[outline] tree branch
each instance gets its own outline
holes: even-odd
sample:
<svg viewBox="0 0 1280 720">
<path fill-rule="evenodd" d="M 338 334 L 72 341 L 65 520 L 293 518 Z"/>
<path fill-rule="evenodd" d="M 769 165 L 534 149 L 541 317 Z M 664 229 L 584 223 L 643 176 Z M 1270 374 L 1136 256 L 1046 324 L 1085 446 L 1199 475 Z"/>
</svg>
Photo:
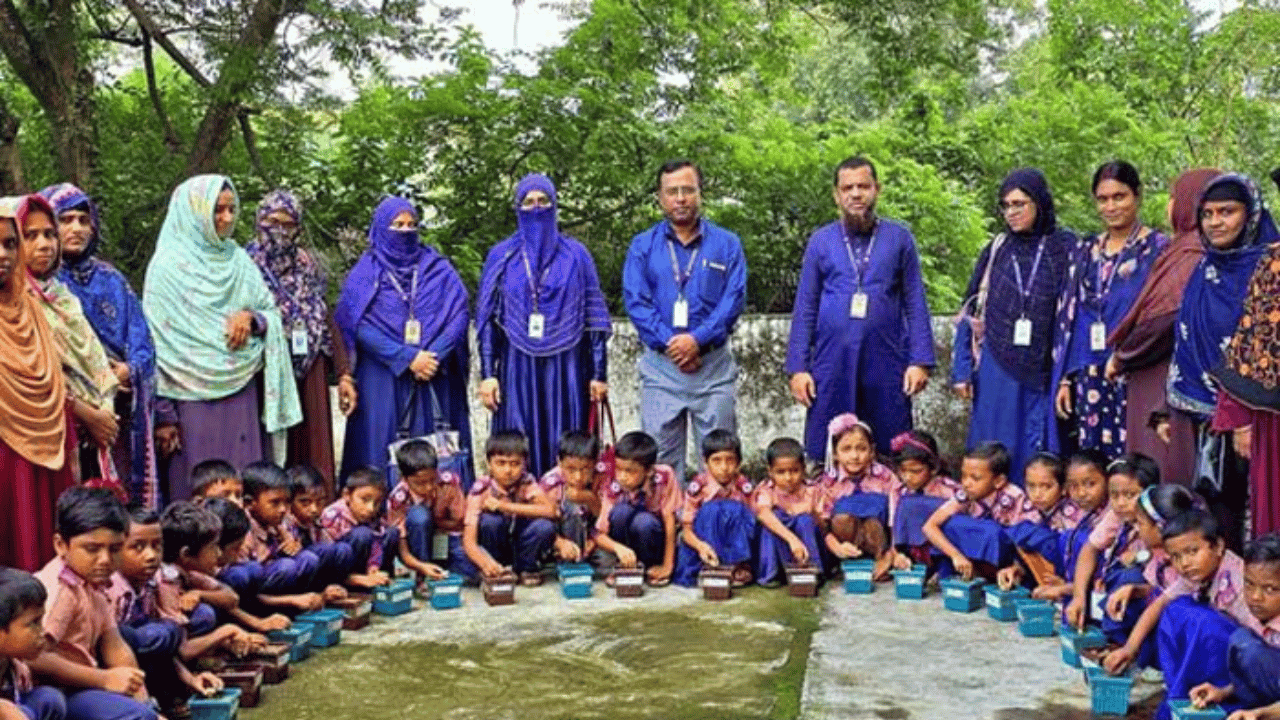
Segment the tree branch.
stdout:
<svg viewBox="0 0 1280 720">
<path fill-rule="evenodd" d="M 171 42 L 156 22 L 146 11 L 137 0 L 122 0 L 144 31 L 149 34 L 176 63 L 202 87 L 210 87 L 214 84 Z"/>
<path fill-rule="evenodd" d="M 0 193 L 8 196 L 26 191 L 26 186 L 17 139 L 20 121 L 17 117 L 10 114 L 3 98 L 0 98 Z"/>
<path fill-rule="evenodd" d="M 259 177 L 269 186 L 274 185 L 271 179 L 267 174 L 258 149 L 256 135 L 251 123 L 250 118 L 251 110 L 241 107 L 237 114 L 243 138 L 252 166 Z"/>
<path fill-rule="evenodd" d="M 24 24 L 18 11 L 11 0 L 0 0 L 0 51 L 5 55 L 16 74 L 28 87 L 37 87 L 46 79 L 33 52 L 34 42 L 29 30 Z"/>
<path fill-rule="evenodd" d="M 165 138 L 165 143 L 171 153 L 176 154 L 180 152 L 182 147 L 182 142 L 175 130 L 165 109 L 157 83 L 151 44 L 149 32 L 142 30 L 142 43 L 144 67 L 150 99 L 156 114 L 163 127 Z"/>
</svg>

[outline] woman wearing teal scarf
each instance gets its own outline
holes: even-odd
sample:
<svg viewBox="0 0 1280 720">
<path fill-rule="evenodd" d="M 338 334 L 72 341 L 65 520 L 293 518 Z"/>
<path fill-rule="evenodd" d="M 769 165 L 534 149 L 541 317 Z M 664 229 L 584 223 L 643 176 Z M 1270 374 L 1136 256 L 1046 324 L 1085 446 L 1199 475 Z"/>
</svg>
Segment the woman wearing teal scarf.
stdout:
<svg viewBox="0 0 1280 720">
<path fill-rule="evenodd" d="M 273 456 L 273 445 L 283 448 L 284 431 L 302 419 L 287 341 L 275 300 L 252 260 L 230 237 L 240 202 L 229 179 L 216 174 L 192 177 L 175 189 L 145 280 L 143 307 L 155 341 L 157 368 L 157 435 L 159 452 L 169 456 L 167 501 L 191 497 L 190 470 L 203 460 L 222 459 L 237 467 Z M 283 465 L 284 457 L 273 458 Z"/>
</svg>

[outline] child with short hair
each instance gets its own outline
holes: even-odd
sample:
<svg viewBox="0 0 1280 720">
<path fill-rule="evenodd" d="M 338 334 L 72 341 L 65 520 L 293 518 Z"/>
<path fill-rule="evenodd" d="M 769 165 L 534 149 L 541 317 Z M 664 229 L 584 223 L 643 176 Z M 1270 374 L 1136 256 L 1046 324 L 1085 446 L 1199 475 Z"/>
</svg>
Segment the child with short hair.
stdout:
<svg viewBox="0 0 1280 720">
<path fill-rule="evenodd" d="M 1237 705 L 1251 710 L 1241 712 L 1239 717 L 1260 720 L 1280 720 L 1280 673 L 1275 672 L 1280 666 L 1280 535 L 1272 533 L 1258 538 L 1247 544 L 1243 555 L 1244 567 L 1244 596 L 1255 622 L 1245 623 L 1231 634 L 1227 661 L 1230 683 L 1222 687 L 1206 681 L 1191 690 L 1190 697 L 1197 707 L 1234 700 Z"/>
<path fill-rule="evenodd" d="M 290 504 L 291 492 L 289 480 L 284 470 L 272 462 L 258 461 L 245 467 L 241 475 L 244 491 L 245 509 L 249 517 L 249 531 L 241 548 L 238 561 L 256 563 L 262 566 L 263 580 L 258 590 L 258 601 L 268 607 L 276 607 L 308 612 L 321 609 L 325 601 L 346 598 L 346 591 L 339 586 L 323 586 L 318 578 L 321 564 L 318 556 L 302 547 L 300 542 L 288 529 L 285 523 Z"/>
<path fill-rule="evenodd" d="M 110 582 L 130 521 L 123 506 L 110 491 L 77 486 L 64 491 L 56 503 L 54 546 L 57 556 L 36 574 L 48 594 L 42 626 L 50 645 L 29 664 L 35 673 L 65 689 L 68 720 L 155 720 L 157 716 L 150 706 L 143 675 L 130 648 L 121 636 L 105 589 Z"/>
<path fill-rule="evenodd" d="M 1074 570 L 1072 598 L 1064 610 L 1064 619 L 1071 627 L 1082 628 L 1089 618 L 1105 623 L 1105 596 L 1116 588 L 1133 581 L 1142 571 L 1137 556 L 1144 548 L 1135 526 L 1138 501 L 1144 490 L 1160 483 L 1160 469 L 1152 459 L 1139 453 L 1129 453 L 1112 462 L 1107 469 L 1109 498 L 1107 507 L 1079 551 Z"/>
<path fill-rule="evenodd" d="M 892 564 L 889 537 L 889 494 L 895 478 L 893 471 L 876 459 L 873 435 L 871 427 L 851 413 L 843 413 L 832 419 L 828 426 L 829 441 L 827 468 L 819 481 L 823 489 L 825 502 L 824 515 L 830 519 L 824 545 L 837 561 L 851 558 L 870 557 L 876 560 L 872 576 L 878 579 L 885 577 Z"/>
<path fill-rule="evenodd" d="M 1068 492 L 1067 476 L 1062 460 L 1056 455 L 1046 452 L 1038 452 L 1028 461 L 1023 470 L 1024 486 L 1029 502 L 1040 514 L 1037 522 L 1024 521 L 1006 529 L 1005 533 L 1017 555 L 1012 563 L 1001 568 L 997 575 L 997 582 L 1000 588 L 1007 590 L 1027 582 L 1034 587 L 1047 584 L 1061 585 L 1064 573 L 1062 545 L 1063 533 L 1071 530 L 1078 524 L 1083 514 Z M 1105 459 L 1100 456 L 1098 461 L 1105 467 Z"/>
<path fill-rule="evenodd" d="M 741 472 L 741 442 L 732 431 L 717 429 L 709 433 L 701 443 L 705 468 L 685 488 L 681 517 L 682 531 L 674 580 L 677 585 L 693 587 L 703 565 L 732 567 L 731 582 L 739 588 L 753 582 L 752 551 L 758 530 L 752 504 L 755 487 Z"/>
<path fill-rule="evenodd" d="M 1105 512 L 1108 499 L 1105 456 L 1095 452 L 1074 453 L 1067 461 L 1066 476 L 1067 491 L 1073 503 L 1080 511 L 1080 519 L 1074 526 L 1061 531 L 1058 558 L 1053 559 L 1056 565 L 1055 576 L 1051 577 L 1037 578 L 1037 584 L 1031 593 L 1034 598 L 1058 601 L 1071 597 L 1078 555 L 1093 529 Z"/>
<path fill-rule="evenodd" d="M 219 523 L 220 530 L 214 542 L 200 548 L 197 555 L 182 554 L 178 559 L 178 566 L 187 573 L 183 581 L 189 584 L 205 584 L 214 577 L 219 590 L 203 590 L 202 597 L 211 598 L 208 593 L 228 589 L 237 601 L 226 613 L 245 628 L 261 633 L 286 628 L 291 624 L 288 617 L 278 613 L 264 615 L 256 596 L 264 578 L 262 567 L 255 563 L 236 563 L 249 530 L 249 516 L 238 504 L 223 498 L 210 498 L 200 504 L 212 513 Z M 214 604 L 221 609 L 222 604 Z"/>
<path fill-rule="evenodd" d="M 1009 482 L 1010 456 L 1004 445 L 998 442 L 983 442 L 964 455 L 962 466 L 962 490 L 936 510 L 925 523 L 923 530 L 930 543 L 952 564 L 952 569 L 966 580 L 972 579 L 976 574 L 994 581 L 997 570 L 1007 559 L 1010 552 L 1002 530 L 1025 520 L 1036 521 L 1040 516 L 1021 489 Z"/>
<path fill-rule="evenodd" d="M 804 446 L 798 441 L 789 437 L 775 439 L 767 446 L 765 456 L 770 478 L 757 489 L 754 501 L 756 515 L 761 527 L 758 546 L 757 582 L 764 587 L 779 587 L 785 578 L 784 568 L 788 563 L 815 564 L 820 562 L 819 536 L 821 532 L 821 514 L 823 507 L 823 495 L 820 485 L 806 483 Z"/>
<path fill-rule="evenodd" d="M 539 484 L 557 510 L 557 535 L 552 545 L 557 557 L 564 562 L 586 562 L 595 551 L 595 527 L 600 513 L 601 503 L 595 472 L 600 450 L 599 439 L 592 434 L 578 430 L 569 430 L 562 434 L 557 445 L 557 465 L 539 479 Z"/>
<path fill-rule="evenodd" d="M 381 472 L 370 466 L 353 471 L 344 482 L 342 497 L 331 504 L 321 513 L 320 522 L 326 538 L 332 542 L 347 544 L 352 548 L 353 558 L 352 572 L 346 579 L 346 584 L 368 589 L 389 583 L 394 569 L 395 552 L 399 546 L 400 533 L 396 528 L 387 526 L 382 519 L 386 482 Z"/>
<path fill-rule="evenodd" d="M 327 487 L 324 477 L 312 465 L 300 464 L 292 467 L 286 472 L 290 490 L 290 505 L 284 525 L 289 533 L 297 540 L 302 548 L 316 555 L 321 560 L 316 581 L 322 585 L 341 585 L 351 573 L 354 566 L 354 554 L 351 546 L 344 543 L 335 543 L 324 537 L 323 529 L 319 521 L 323 510 L 329 503 Z"/>
<path fill-rule="evenodd" d="M 1167 692 L 1158 717 L 1168 717 L 1168 700 L 1189 698 L 1191 689 L 1205 682 L 1221 687 L 1230 684 L 1228 665 L 1231 636 L 1239 626 L 1261 629 L 1249 608 L 1244 588 L 1244 560 L 1226 547 L 1223 534 L 1215 517 L 1205 510 L 1193 509 L 1169 520 L 1162 533 L 1165 548 L 1180 577 L 1144 610 L 1124 646 L 1105 655 L 1102 660 L 1107 671 L 1114 674 L 1123 670 L 1138 657 L 1141 644 L 1150 633 L 1155 632 L 1159 666 L 1163 672 Z M 1229 711 L 1238 708 L 1238 703 L 1224 698 L 1224 707 Z"/>
<path fill-rule="evenodd" d="M 120 556 L 119 566 L 106 593 L 112 604 L 120 634 L 133 651 L 139 666 L 144 672 L 148 691 L 157 701 L 162 713 L 181 717 L 187 714 L 186 698 L 191 692 L 204 693 L 221 689 L 222 681 L 210 673 L 192 674 L 181 661 L 179 652 L 184 640 L 185 617 L 167 615 L 160 601 L 159 574 L 162 557 L 162 533 L 159 515 L 153 510 L 144 507 L 131 510 L 129 528 Z"/>
<path fill-rule="evenodd" d="M 467 498 L 462 544 L 468 563 L 463 573 L 475 580 L 477 573 L 486 577 L 500 576 L 508 564 L 519 576 L 522 584 L 529 586 L 541 584 L 540 560 L 551 548 L 555 535 L 556 508 L 534 478 L 525 468 L 528 455 L 528 441 L 522 434 L 512 431 L 501 431 L 492 434 L 486 442 L 487 475 L 476 480 Z"/>
<path fill-rule="evenodd" d="M 894 550 L 893 566 L 899 569 L 908 569 L 913 564 L 929 565 L 931 548 L 923 532 L 923 525 L 937 508 L 961 490 L 961 486 L 946 473 L 934 435 L 922 430 L 911 430 L 899 434 L 890 441 L 897 472 L 889 491 L 889 514 Z"/>
<path fill-rule="evenodd" d="M 44 634 L 42 622 L 47 594 L 43 585 L 33 575 L 17 569 L 0 567 L 0 720 L 63 720 L 66 715 L 66 700 L 56 688 L 45 686 L 35 686 L 27 662 L 38 657 L 44 649 Z"/>
<path fill-rule="evenodd" d="M 414 439 L 401 444 L 396 451 L 396 462 L 400 479 L 387 500 L 387 523 L 400 531 L 399 556 L 404 565 L 417 574 L 419 583 L 427 579 L 443 579 L 447 574 L 444 568 L 432 562 L 438 552 L 446 563 L 461 551 L 460 533 L 462 529 L 466 503 L 461 487 L 461 478 L 451 471 L 439 472 L 436 451 L 430 443 L 420 439 Z"/>
<path fill-rule="evenodd" d="M 238 505 L 243 505 L 243 485 L 239 474 L 233 466 L 224 460 L 212 459 L 200 462 L 193 468 L 191 477 L 192 499 L 223 498 L 231 501 Z"/>
<path fill-rule="evenodd" d="M 644 567 L 647 581 L 652 586 L 664 586 L 670 583 L 674 565 L 676 539 L 677 513 L 682 504 L 682 492 L 672 467 L 657 464 L 658 444 L 653 437 L 641 431 L 633 431 L 621 436 L 615 446 L 615 477 L 602 491 L 601 513 L 597 521 L 597 543 L 601 549 L 616 556 L 618 564 L 625 568 Z"/>
</svg>

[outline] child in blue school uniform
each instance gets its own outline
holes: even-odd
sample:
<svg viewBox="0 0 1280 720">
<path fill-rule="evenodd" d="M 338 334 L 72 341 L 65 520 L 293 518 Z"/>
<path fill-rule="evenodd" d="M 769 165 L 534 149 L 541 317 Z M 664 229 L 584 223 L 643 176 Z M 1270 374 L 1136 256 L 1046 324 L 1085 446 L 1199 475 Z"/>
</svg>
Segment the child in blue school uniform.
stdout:
<svg viewBox="0 0 1280 720">
<path fill-rule="evenodd" d="M 764 587 L 778 587 L 785 581 L 785 566 L 790 563 L 817 565 L 820 561 L 819 537 L 822 532 L 823 495 L 820 485 L 807 483 L 805 477 L 805 454 L 803 444 L 792 438 L 777 438 L 770 443 L 765 454 L 770 478 L 757 489 L 754 504 L 760 525 L 757 558 L 757 581 Z"/>
<path fill-rule="evenodd" d="M 1159 466 L 1150 458 L 1139 453 L 1128 453 L 1108 465 L 1108 506 L 1097 522 L 1078 552 L 1073 573 L 1071 599 L 1064 608 L 1063 619 L 1070 626 L 1082 629 L 1089 620 L 1100 623 L 1112 642 L 1123 643 L 1128 636 L 1133 623 L 1120 623 L 1107 619 L 1105 611 L 1106 596 L 1120 586 L 1139 581 L 1148 557 L 1136 526 L 1139 499 L 1145 489 L 1160 484 Z"/>
<path fill-rule="evenodd" d="M 66 717 L 70 720 L 156 720 L 156 712 L 152 709 L 142 670 L 138 666 L 134 654 L 121 635 L 105 590 L 110 584 L 130 521 L 122 504 L 107 490 L 76 486 L 62 492 L 56 504 L 54 544 L 57 556 L 36 574 L 48 595 L 42 626 L 49 644 L 29 665 L 38 677 L 60 687 L 66 695 Z"/>
<path fill-rule="evenodd" d="M 325 585 L 342 584 L 350 574 L 354 565 L 354 553 L 349 544 L 332 542 L 325 538 L 319 517 L 330 502 L 323 477 L 313 466 L 304 463 L 290 467 L 286 472 L 289 481 L 290 495 L 289 511 L 285 523 L 289 532 L 297 539 L 303 549 L 310 551 L 320 559 L 319 581 Z"/>
<path fill-rule="evenodd" d="M 216 691 L 222 687 L 221 680 L 209 673 L 192 674 L 183 663 L 180 651 L 185 639 L 185 631 L 177 616 L 167 616 L 160 597 L 160 567 L 163 554 L 163 538 L 159 514 L 148 508 L 137 508 L 130 512 L 130 524 L 120 556 L 119 567 L 107 592 L 112 605 L 121 635 L 133 651 L 139 666 L 145 673 L 147 689 L 165 715 L 182 716 L 187 714 L 186 699 L 190 694 Z"/>
<path fill-rule="evenodd" d="M 256 598 L 264 576 L 261 564 L 237 562 L 250 526 L 248 515 L 241 506 L 228 499 L 213 498 L 204 500 L 197 506 L 209 511 L 217 523 L 218 533 L 214 542 L 197 548 L 180 548 L 174 568 L 180 572 L 179 581 L 184 587 L 200 591 L 203 597 L 230 618 L 249 630 L 260 633 L 287 628 L 291 622 L 286 615 L 263 608 Z M 202 524 L 207 520 L 202 518 L 197 521 Z M 230 593 L 230 599 L 223 594 Z"/>
<path fill-rule="evenodd" d="M 615 446 L 615 477 L 602 491 L 601 513 L 597 521 L 597 543 L 602 550 L 615 556 L 619 566 L 626 568 L 643 567 L 647 584 L 657 587 L 668 585 L 672 577 L 677 539 L 677 514 L 683 503 L 683 494 L 673 468 L 657 463 L 659 448 L 654 437 L 640 431 L 634 431 L 623 435 Z"/>
<path fill-rule="evenodd" d="M 895 436 L 890 442 L 897 473 L 896 479 L 891 485 L 889 495 L 889 518 L 894 546 L 893 566 L 897 569 L 908 569 L 914 564 L 931 565 L 931 545 L 923 533 L 924 522 L 945 502 L 962 489 L 961 484 L 949 476 L 940 457 L 936 440 L 932 434 L 922 430 L 910 430 Z"/>
<path fill-rule="evenodd" d="M 1027 583 L 1034 587 L 1044 584 L 1060 584 L 1064 574 L 1063 537 L 1077 527 L 1084 514 L 1072 495 L 1066 470 L 1058 456 L 1048 453 L 1036 453 L 1024 468 L 1024 487 L 1031 505 L 1039 511 L 1040 517 L 1037 522 L 1023 522 L 1007 529 L 1006 534 L 1017 553 L 1014 563 L 1002 568 L 997 576 L 998 585 L 1005 590 Z M 1105 458 L 1099 456 L 1093 463 L 1106 464 Z"/>
<path fill-rule="evenodd" d="M 352 550 L 352 571 L 345 580 L 345 584 L 366 589 L 388 584 L 393 574 L 395 557 L 401 543 L 399 530 L 386 524 L 383 515 L 386 482 L 381 472 L 371 467 L 354 470 L 347 478 L 343 486 L 342 497 L 331 504 L 321 513 L 320 522 L 324 537 L 331 542 L 349 545 Z"/>
<path fill-rule="evenodd" d="M 823 488 L 825 505 L 823 513 L 828 525 L 824 540 L 832 569 L 840 560 L 865 557 L 875 560 L 874 578 L 885 579 L 893 561 L 889 535 L 889 495 L 896 477 L 891 469 L 877 460 L 872 428 L 852 413 L 843 413 L 832 419 L 828 425 L 829 438 L 827 468 L 818 481 Z"/>
<path fill-rule="evenodd" d="M 590 561 L 596 552 L 595 527 L 600 513 L 601 503 L 596 474 L 596 467 L 600 452 L 600 441 L 595 435 L 578 430 L 569 430 L 562 434 L 557 445 L 557 465 L 539 478 L 539 484 L 558 511 L 556 535 L 553 545 L 554 553 L 560 561 L 572 563 Z"/>
<path fill-rule="evenodd" d="M 43 585 L 33 576 L 23 571 L 10 568 L 0 568 L 0 720 L 64 720 L 66 713 L 66 701 L 61 692 L 51 686 L 36 686 L 27 662 L 38 657 L 44 649 L 44 634 L 42 622 L 47 594 Z"/>
<path fill-rule="evenodd" d="M 532 475 L 526 471 L 528 441 L 520 432 L 505 431 L 492 434 L 486 443 L 487 475 L 478 479 L 471 489 L 467 499 L 463 533 L 463 549 L 469 562 L 464 572 L 470 578 L 499 576 L 508 568 L 519 574 L 520 580 L 526 587 L 542 584 L 541 562 L 552 546 L 555 536 L 556 509 Z"/>
<path fill-rule="evenodd" d="M 1233 702 L 1244 709 L 1230 717 L 1239 720 L 1280 720 L 1280 633 L 1280 535 L 1273 533 L 1256 539 L 1246 545 L 1243 556 L 1245 600 L 1256 623 L 1243 624 L 1231 634 L 1227 664 L 1230 684 L 1221 686 L 1205 681 L 1192 689 L 1189 696 L 1198 708 L 1213 703 Z"/>
<path fill-rule="evenodd" d="M 733 586 L 741 587 L 753 582 L 752 549 L 758 531 L 752 505 L 755 487 L 741 472 L 741 444 L 736 434 L 726 430 L 712 430 L 701 443 L 705 469 L 692 480 L 685 489 L 681 518 L 682 530 L 674 580 L 676 584 L 687 587 L 696 586 L 698 574 L 704 566 L 731 566 Z"/>
<path fill-rule="evenodd" d="M 399 480 L 388 496 L 386 522 L 400 531 L 399 556 L 403 565 L 416 574 L 419 585 L 428 580 L 442 580 L 448 573 L 434 559 L 454 568 L 462 568 L 461 534 L 465 513 L 465 499 L 460 476 L 450 470 L 440 471 L 434 446 L 424 440 L 414 439 L 401 444 L 395 452 Z"/>
<path fill-rule="evenodd" d="M 1101 660 L 1108 673 L 1121 672 L 1138 657 L 1141 643 L 1149 633 L 1155 632 L 1159 666 L 1164 674 L 1167 694 L 1157 713 L 1157 720 L 1167 720 L 1170 715 L 1168 700 L 1189 698 L 1191 689 L 1205 683 L 1226 687 L 1231 681 L 1228 663 L 1232 636 L 1238 627 L 1260 628 L 1249 607 L 1244 588 L 1244 559 L 1227 549 L 1217 519 L 1206 510 L 1193 509 L 1169 520 L 1162 531 L 1165 548 L 1180 577 L 1145 608 L 1125 645 L 1105 655 Z M 1224 707 L 1229 710 L 1239 709 L 1238 700 L 1224 699 Z"/>
</svg>

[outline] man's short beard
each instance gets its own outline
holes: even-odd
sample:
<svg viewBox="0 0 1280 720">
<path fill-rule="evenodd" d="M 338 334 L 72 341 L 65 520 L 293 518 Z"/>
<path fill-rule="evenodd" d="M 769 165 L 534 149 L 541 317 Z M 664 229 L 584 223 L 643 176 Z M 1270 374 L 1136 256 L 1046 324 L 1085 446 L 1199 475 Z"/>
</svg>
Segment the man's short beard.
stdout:
<svg viewBox="0 0 1280 720">
<path fill-rule="evenodd" d="M 875 206 L 873 205 L 867 209 L 863 215 L 854 215 L 846 213 L 844 216 L 844 223 L 849 232 L 856 235 L 864 235 L 870 232 L 874 228 L 876 221 Z"/>
</svg>

